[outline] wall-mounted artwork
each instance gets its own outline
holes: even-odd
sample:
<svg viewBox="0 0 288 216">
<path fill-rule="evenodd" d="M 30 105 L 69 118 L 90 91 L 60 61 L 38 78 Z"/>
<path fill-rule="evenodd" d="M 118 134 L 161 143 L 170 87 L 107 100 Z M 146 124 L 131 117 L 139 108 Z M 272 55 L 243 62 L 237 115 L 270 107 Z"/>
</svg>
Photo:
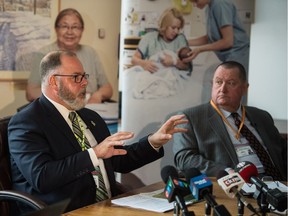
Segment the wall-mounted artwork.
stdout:
<svg viewBox="0 0 288 216">
<path fill-rule="evenodd" d="M 0 71 L 28 71 L 30 65 L 31 53 L 49 42 L 51 33 L 51 4 L 52 0 L 0 0 Z"/>
</svg>

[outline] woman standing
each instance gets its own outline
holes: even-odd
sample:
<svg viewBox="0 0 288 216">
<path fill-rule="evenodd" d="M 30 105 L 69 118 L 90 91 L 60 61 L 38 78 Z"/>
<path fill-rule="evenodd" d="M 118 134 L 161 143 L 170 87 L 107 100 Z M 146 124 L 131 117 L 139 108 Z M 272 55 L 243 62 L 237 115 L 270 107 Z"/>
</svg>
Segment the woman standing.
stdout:
<svg viewBox="0 0 288 216">
<path fill-rule="evenodd" d="M 41 95 L 41 86 L 40 88 L 41 81 L 39 69 L 40 61 L 45 55 L 51 51 L 60 50 L 66 50 L 75 52 L 80 60 L 83 66 L 86 73 L 89 74 L 89 82 L 87 88 L 87 96 L 88 103 L 100 103 L 111 98 L 113 94 L 113 90 L 111 85 L 108 81 L 104 69 L 97 53 L 92 47 L 85 45 L 81 45 L 80 42 L 84 28 L 84 22 L 82 17 L 80 13 L 76 10 L 72 8 L 68 8 L 61 11 L 56 18 L 54 27 L 56 32 L 57 40 L 53 43 L 46 46 L 42 48 L 38 51 L 33 54 L 32 65 L 31 71 L 27 86 L 26 93 L 26 97 L 28 101 L 33 101 Z"/>
</svg>

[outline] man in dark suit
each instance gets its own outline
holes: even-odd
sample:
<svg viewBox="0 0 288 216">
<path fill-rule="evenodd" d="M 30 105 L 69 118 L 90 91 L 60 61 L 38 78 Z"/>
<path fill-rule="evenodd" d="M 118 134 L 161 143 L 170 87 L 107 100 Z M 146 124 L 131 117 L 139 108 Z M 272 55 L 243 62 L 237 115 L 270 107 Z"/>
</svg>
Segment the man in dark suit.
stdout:
<svg viewBox="0 0 288 216">
<path fill-rule="evenodd" d="M 276 127 L 270 114 L 263 110 L 253 107 L 240 105 L 242 96 L 246 95 L 249 85 L 246 78 L 246 73 L 244 67 L 237 62 L 229 61 L 221 64 L 216 68 L 212 82 L 212 97 L 209 103 L 186 109 L 180 113 L 185 115 L 189 122 L 185 127 L 189 132 L 181 134 L 175 134 L 173 147 L 174 159 L 177 167 L 181 170 L 186 170 L 193 167 L 197 168 L 202 172 L 210 176 L 217 176 L 220 170 L 225 170 L 228 172 L 233 172 L 236 165 L 242 161 L 247 161 L 251 162 L 257 167 L 259 174 L 266 175 L 271 175 L 276 179 L 287 179 L 287 143 L 280 135 Z M 241 134 L 246 125 L 257 139 L 258 143 L 255 147 L 263 146 L 266 153 L 270 159 L 270 165 L 266 167 L 266 163 L 254 148 L 250 139 Z M 237 113 L 241 121 L 240 130 L 236 125 L 233 117 L 233 113 Z M 277 170 L 279 174 L 272 174 L 268 172 L 270 166 Z"/>
<path fill-rule="evenodd" d="M 123 142 L 133 137 L 133 132 L 117 132 L 111 136 L 103 119 L 95 112 L 85 108 L 85 97 L 88 75 L 84 72 L 83 67 L 76 55 L 72 52 L 66 51 L 54 51 L 46 55 L 42 60 L 40 65 L 42 85 L 42 96 L 11 118 L 8 128 L 9 138 L 9 145 L 11 156 L 11 166 L 13 181 L 13 188 L 17 190 L 27 192 L 50 204 L 66 199 L 72 199 L 65 211 L 70 211 L 94 203 L 101 184 L 99 173 L 94 172 L 96 167 L 100 167 L 106 193 L 108 198 L 119 194 L 115 179 L 114 172 L 127 173 L 162 157 L 164 153 L 162 146 L 169 141 L 174 133 L 187 131 L 174 126 L 185 123 L 188 121 L 183 119 L 184 115 L 175 115 L 165 122 L 159 130 L 136 143 L 126 146 Z M 79 131 L 73 133 L 74 123 L 69 118 L 70 112 L 76 113 Z"/>
</svg>

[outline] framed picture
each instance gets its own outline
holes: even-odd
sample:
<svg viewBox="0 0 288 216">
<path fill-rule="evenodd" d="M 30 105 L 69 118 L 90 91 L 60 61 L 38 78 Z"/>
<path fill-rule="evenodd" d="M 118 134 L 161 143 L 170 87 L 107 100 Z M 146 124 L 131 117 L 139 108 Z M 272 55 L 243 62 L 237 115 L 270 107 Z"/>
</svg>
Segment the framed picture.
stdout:
<svg viewBox="0 0 288 216">
<path fill-rule="evenodd" d="M 31 64 L 31 53 L 50 42 L 51 32 L 51 15 L 52 3 L 59 9 L 61 4 L 60 0 L 35 0 L 27 1 L 16 0 L 12 1 L 1 1 L 0 6 L 0 71 L 28 71 Z"/>
</svg>

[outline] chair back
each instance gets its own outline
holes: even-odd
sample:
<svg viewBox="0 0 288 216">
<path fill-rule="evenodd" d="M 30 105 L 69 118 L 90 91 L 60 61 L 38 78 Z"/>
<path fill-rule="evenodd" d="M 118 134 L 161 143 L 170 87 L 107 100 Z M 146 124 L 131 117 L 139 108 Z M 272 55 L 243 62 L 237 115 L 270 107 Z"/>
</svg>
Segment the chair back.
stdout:
<svg viewBox="0 0 288 216">
<path fill-rule="evenodd" d="M 43 202 L 37 198 L 27 193 L 19 191 L 13 190 L 12 189 L 11 167 L 10 162 L 10 155 L 8 143 L 8 125 L 10 120 L 12 116 L 8 116 L 6 117 L 0 118 L 0 210 L 1 216 L 8 216 L 12 214 L 11 207 L 12 202 L 18 202 L 27 206 L 31 208 L 31 212 L 45 208 L 47 205 Z M 13 205 L 14 209 L 17 205 Z"/>
<path fill-rule="evenodd" d="M 12 186 L 11 178 L 10 165 L 10 158 L 8 144 L 8 124 L 10 120 L 11 116 L 7 116 L 9 117 L 0 118 L 0 190 L 11 190 Z M 1 215 L 8 215 L 9 210 L 9 206 L 7 202 L 0 202 L 0 209 Z"/>
</svg>

